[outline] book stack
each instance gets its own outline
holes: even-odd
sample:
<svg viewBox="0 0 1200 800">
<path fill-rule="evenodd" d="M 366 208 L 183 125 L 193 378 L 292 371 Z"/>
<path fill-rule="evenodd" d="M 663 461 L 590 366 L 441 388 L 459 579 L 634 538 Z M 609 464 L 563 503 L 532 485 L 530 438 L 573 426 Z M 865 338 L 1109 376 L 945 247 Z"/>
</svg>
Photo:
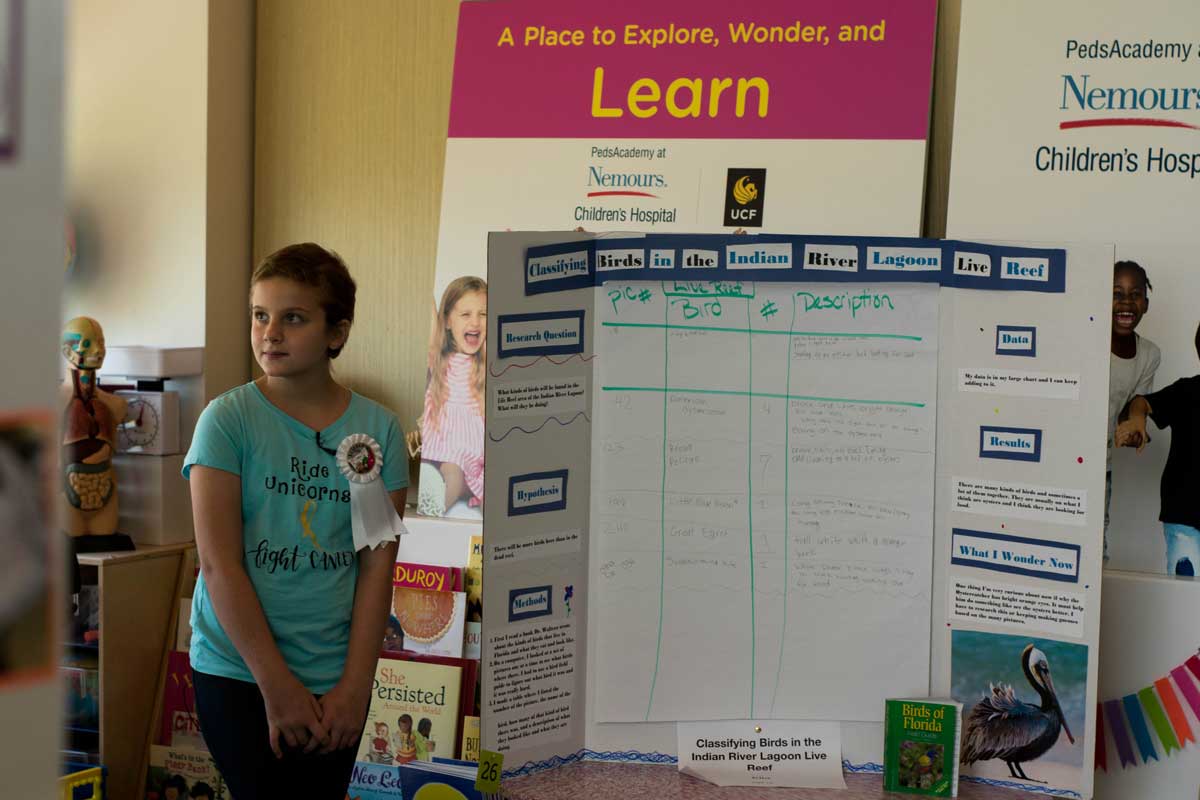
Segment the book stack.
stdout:
<svg viewBox="0 0 1200 800">
<path fill-rule="evenodd" d="M 155 745 L 151 747 L 149 767 L 146 778 L 146 800 L 165 800 L 170 797 L 185 798 L 210 798 L 214 800 L 231 800 L 227 788 L 207 750 L 202 750 Z"/>
<path fill-rule="evenodd" d="M 474 787 L 478 764 L 457 760 L 436 759 L 431 762 L 415 762 L 402 768 L 381 768 L 363 763 L 356 763 L 348 796 L 352 800 L 410 800 L 427 796 L 441 798 L 461 798 L 465 800 L 485 800 L 484 796 Z"/>
<path fill-rule="evenodd" d="M 149 769 L 146 776 L 145 800 L 162 800 L 172 795 L 167 790 L 175 789 L 177 797 L 210 797 L 214 800 L 229 800 L 228 790 L 211 757 L 200 730 L 199 721 L 195 711 L 195 698 L 189 654 L 184 649 L 169 652 L 158 732 L 150 751 Z"/>
<path fill-rule="evenodd" d="M 394 567 L 393 620 L 388 623 L 398 628 L 402 637 L 401 650 L 409 652 L 458 658 L 463 657 L 466 611 L 466 594 L 463 590 L 463 568 L 399 562 Z"/>
<path fill-rule="evenodd" d="M 479 750 L 478 681 L 482 611 L 482 537 L 432 530 L 423 545 L 412 546 L 415 539 L 421 539 L 422 520 L 408 520 L 413 537 L 405 537 L 394 571 L 392 611 L 381 647 L 368 715 L 348 793 L 355 800 L 396 800 L 413 797 L 418 788 L 433 783 L 446 784 L 471 799 L 480 796 L 473 788 Z"/>
<path fill-rule="evenodd" d="M 470 551 L 466 568 L 464 572 L 464 588 L 466 592 L 466 612 L 464 656 L 476 660 L 481 659 L 482 593 L 482 536 L 472 536 L 470 542 Z"/>
<path fill-rule="evenodd" d="M 378 660 L 367 719 L 357 760 L 366 763 L 389 765 L 406 764 L 417 760 L 430 761 L 435 754 L 452 753 L 460 737 L 462 716 L 473 695 L 476 678 L 476 662 L 463 659 L 403 653 L 385 655 Z"/>
</svg>

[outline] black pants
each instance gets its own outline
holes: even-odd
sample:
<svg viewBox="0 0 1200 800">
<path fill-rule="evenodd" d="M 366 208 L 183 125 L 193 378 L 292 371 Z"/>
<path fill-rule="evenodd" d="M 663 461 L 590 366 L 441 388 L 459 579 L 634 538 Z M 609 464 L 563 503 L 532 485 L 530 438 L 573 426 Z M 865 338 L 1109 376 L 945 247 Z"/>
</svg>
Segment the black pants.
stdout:
<svg viewBox="0 0 1200 800">
<path fill-rule="evenodd" d="M 277 759 L 270 746 L 268 723 L 262 694 L 256 684 L 193 671 L 195 705 L 203 737 L 232 797 L 238 800 L 274 800 L 278 798 L 303 798 L 307 800 L 345 800 L 358 745 L 326 755 L 315 752 L 305 754 L 281 741 L 284 759 Z"/>
</svg>

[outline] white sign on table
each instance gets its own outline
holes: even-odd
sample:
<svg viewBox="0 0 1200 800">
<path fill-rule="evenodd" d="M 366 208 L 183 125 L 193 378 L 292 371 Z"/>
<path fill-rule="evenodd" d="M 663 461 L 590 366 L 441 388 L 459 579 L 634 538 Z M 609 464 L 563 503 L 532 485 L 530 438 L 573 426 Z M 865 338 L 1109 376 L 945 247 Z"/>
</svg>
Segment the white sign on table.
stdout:
<svg viewBox="0 0 1200 800">
<path fill-rule="evenodd" d="M 681 722 L 677 725 L 679 770 L 720 786 L 769 786 L 846 789 L 841 765 L 840 723 L 767 720 L 755 721 L 732 721 Z"/>
</svg>

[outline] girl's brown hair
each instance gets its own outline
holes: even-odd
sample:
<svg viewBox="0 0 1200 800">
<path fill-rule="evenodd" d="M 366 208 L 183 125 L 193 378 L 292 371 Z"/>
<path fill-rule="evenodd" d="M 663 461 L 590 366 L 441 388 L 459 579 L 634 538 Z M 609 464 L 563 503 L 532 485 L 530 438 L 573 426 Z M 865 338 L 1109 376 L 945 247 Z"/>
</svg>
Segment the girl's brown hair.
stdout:
<svg viewBox="0 0 1200 800">
<path fill-rule="evenodd" d="M 449 358 L 456 350 L 449 328 L 449 316 L 455 306 L 462 297 L 473 292 L 487 294 L 487 282 L 478 277 L 468 276 L 456 279 L 449 284 L 444 292 L 439 306 L 435 329 L 432 338 L 429 357 L 429 399 L 426 410 L 426 422 L 434 428 L 438 426 L 441 409 L 448 398 L 449 388 L 445 379 L 446 368 Z M 486 374 L 486 352 L 487 340 L 485 335 L 482 343 L 474 358 L 474 363 L 472 367 L 471 390 L 481 416 L 483 415 Z"/>
<path fill-rule="evenodd" d="M 274 278 L 285 278 L 318 290 L 321 296 L 321 305 L 325 314 L 327 326 L 332 327 L 342 322 L 353 323 L 356 297 L 356 284 L 340 256 L 334 252 L 310 241 L 286 246 L 266 256 L 253 272 L 250 284 L 251 288 L 261 281 Z M 340 347 L 327 349 L 328 358 L 337 358 L 341 351 Z"/>
</svg>

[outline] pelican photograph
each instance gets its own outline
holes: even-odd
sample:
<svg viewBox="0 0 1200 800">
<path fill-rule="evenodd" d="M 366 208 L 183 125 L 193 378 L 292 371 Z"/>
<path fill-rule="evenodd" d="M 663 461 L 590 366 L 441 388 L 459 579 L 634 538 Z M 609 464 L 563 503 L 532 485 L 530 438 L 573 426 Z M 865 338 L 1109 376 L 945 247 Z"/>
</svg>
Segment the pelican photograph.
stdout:
<svg viewBox="0 0 1200 800">
<path fill-rule="evenodd" d="M 963 704 L 960 762 L 963 774 L 1004 783 L 1076 791 L 1081 787 L 1081 772 L 1089 754 L 1085 753 L 1087 646 L 1031 637 L 956 630 L 952 632 L 952 696 Z"/>
</svg>

